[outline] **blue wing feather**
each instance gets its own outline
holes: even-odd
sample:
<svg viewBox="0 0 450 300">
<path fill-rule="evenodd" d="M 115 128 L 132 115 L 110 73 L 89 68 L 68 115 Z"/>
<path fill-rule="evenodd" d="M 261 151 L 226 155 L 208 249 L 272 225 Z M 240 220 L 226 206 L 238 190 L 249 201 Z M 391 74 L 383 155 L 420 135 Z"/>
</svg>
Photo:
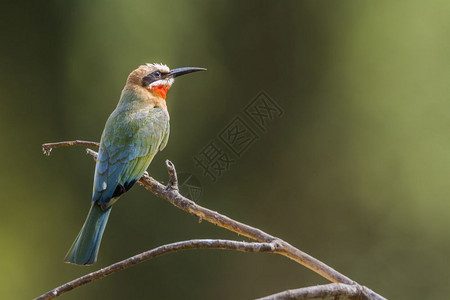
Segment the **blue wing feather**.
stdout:
<svg viewBox="0 0 450 300">
<path fill-rule="evenodd" d="M 156 153 L 166 145 L 169 133 L 169 120 L 167 112 L 160 108 L 153 108 L 150 113 L 140 114 L 139 113 L 125 119 L 120 113 L 112 114 L 105 127 L 102 137 L 96 168 L 95 174 L 92 200 L 104 206 L 109 206 L 119 198 L 114 195 L 119 195 L 130 188 L 142 175 L 147 168 Z"/>
</svg>

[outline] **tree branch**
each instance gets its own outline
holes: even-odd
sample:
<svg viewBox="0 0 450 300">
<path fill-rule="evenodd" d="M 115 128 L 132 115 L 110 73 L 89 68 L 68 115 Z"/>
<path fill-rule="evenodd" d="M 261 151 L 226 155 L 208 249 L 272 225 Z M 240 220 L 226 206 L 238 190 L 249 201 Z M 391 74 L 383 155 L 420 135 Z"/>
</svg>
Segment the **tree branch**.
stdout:
<svg viewBox="0 0 450 300">
<path fill-rule="evenodd" d="M 386 299 L 367 288 L 360 286 L 359 284 L 320 261 L 291 245 L 283 240 L 268 234 L 261 230 L 239 222 L 217 212 L 203 207 L 180 194 L 178 188 L 178 182 L 175 167 L 172 162 L 166 159 L 166 164 L 169 175 L 169 182 L 166 187 L 145 173 L 138 182 L 142 186 L 153 193 L 160 198 L 167 200 L 175 206 L 191 214 L 196 216 L 201 220 L 205 220 L 216 225 L 224 228 L 262 243 L 271 243 L 275 248 L 272 252 L 285 256 L 310 269 L 325 278 L 334 283 L 343 283 L 361 288 L 363 296 L 361 299 Z M 75 140 L 77 141 L 73 141 L 43 144 L 43 150 L 48 156 L 53 148 L 76 145 L 93 146 L 98 147 L 99 143 Z M 96 158 L 97 153 L 91 150 L 87 152 Z"/>
<path fill-rule="evenodd" d="M 99 143 L 90 141 L 76 140 L 74 141 L 67 141 L 52 143 L 47 143 L 42 145 L 42 149 L 45 155 L 49 156 L 52 150 L 52 149 L 61 147 L 70 146 L 81 145 L 91 147 L 99 147 Z"/>
<path fill-rule="evenodd" d="M 235 250 L 245 252 L 273 252 L 274 248 L 274 245 L 267 243 L 255 243 L 241 242 L 229 240 L 200 239 L 177 242 L 165 245 L 150 250 L 131 257 L 94 272 L 90 273 L 60 286 L 42 295 L 35 299 L 36 300 L 52 299 L 76 288 L 96 280 L 101 279 L 116 272 L 130 267 L 150 259 L 167 254 L 183 250 L 196 249 L 218 249 Z"/>
<path fill-rule="evenodd" d="M 300 300 L 317 298 L 340 297 L 345 297 L 351 299 L 365 299 L 366 288 L 358 285 L 352 285 L 336 283 L 321 285 L 290 290 L 285 291 L 257 299 L 255 300 L 292 300 L 290 299 Z"/>
<path fill-rule="evenodd" d="M 287 257 L 309 268 L 320 275 L 333 282 L 351 284 L 355 284 L 355 282 L 344 275 L 340 273 L 318 260 L 294 247 L 288 243 L 278 238 L 268 234 L 261 230 L 239 222 L 217 212 L 203 207 L 199 205 L 187 198 L 181 195 L 178 190 L 163 185 L 148 175 L 144 174 L 139 181 L 139 184 L 160 198 L 167 200 L 175 206 L 185 211 L 211 223 L 252 239 L 261 242 L 274 242 L 277 246 L 275 252 Z M 169 183 L 177 180 L 172 177 L 176 173 L 174 164 L 167 160 L 166 164 L 169 174 Z"/>
</svg>

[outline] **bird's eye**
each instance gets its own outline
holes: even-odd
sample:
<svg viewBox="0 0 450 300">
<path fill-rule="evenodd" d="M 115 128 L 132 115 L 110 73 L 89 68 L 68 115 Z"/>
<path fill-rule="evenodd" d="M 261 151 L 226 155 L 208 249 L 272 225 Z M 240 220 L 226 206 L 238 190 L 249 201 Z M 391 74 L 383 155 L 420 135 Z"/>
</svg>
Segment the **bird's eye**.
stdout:
<svg viewBox="0 0 450 300">
<path fill-rule="evenodd" d="M 154 71 L 153 74 L 155 77 L 161 77 L 161 72 L 159 71 Z"/>
</svg>

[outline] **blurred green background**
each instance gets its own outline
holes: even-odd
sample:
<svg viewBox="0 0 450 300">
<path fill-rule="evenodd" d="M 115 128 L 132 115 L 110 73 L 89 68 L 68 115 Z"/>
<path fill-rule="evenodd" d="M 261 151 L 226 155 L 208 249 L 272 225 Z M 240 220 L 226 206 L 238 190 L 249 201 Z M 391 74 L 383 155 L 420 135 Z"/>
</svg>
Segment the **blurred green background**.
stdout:
<svg viewBox="0 0 450 300">
<path fill-rule="evenodd" d="M 172 131 L 168 147 L 156 157 L 148 171 L 160 181 L 168 180 L 163 160 L 170 158 L 180 171 L 195 173 L 203 187 L 200 204 L 278 236 L 390 299 L 442 299 L 450 293 L 450 204 L 450 1 L 125 1 L 34 1 L 2 3 L 1 16 L 0 76 L 1 192 L 0 212 L 0 293 L 4 299 L 29 299 L 63 283 L 137 253 L 170 242 L 194 238 L 242 238 L 210 224 L 201 222 L 137 186 L 116 204 L 105 233 L 97 265 L 81 268 L 61 262 L 85 219 L 89 206 L 95 162 L 79 147 L 54 150 L 49 158 L 42 155 L 41 143 L 74 139 L 99 140 L 105 121 L 115 107 L 128 73 L 144 62 L 163 62 L 172 67 L 201 66 L 209 70 L 177 80 L 168 97 Z M 274 255 L 202 250 L 166 255 L 65 294 L 64 299 L 214 298 L 221 299 L 246 299 L 289 289 L 324 283 L 324 279 L 284 258 Z M 263 89 L 286 111 L 282 117 L 270 123 L 267 130 L 215 184 L 195 166 L 192 158 L 228 124 Z"/>
</svg>

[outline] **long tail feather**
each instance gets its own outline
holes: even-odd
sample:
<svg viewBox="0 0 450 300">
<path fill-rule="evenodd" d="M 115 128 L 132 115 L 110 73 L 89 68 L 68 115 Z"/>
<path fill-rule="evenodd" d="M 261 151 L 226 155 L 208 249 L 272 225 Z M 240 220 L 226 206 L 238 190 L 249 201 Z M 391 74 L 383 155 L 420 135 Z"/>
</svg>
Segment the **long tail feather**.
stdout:
<svg viewBox="0 0 450 300">
<path fill-rule="evenodd" d="M 89 213 L 83 226 L 76 239 L 69 250 L 63 262 L 81 265 L 89 265 L 96 262 L 99 249 L 103 233 L 108 220 L 109 215 L 111 211 L 111 207 L 106 210 L 102 210 L 100 206 L 93 201 Z"/>
</svg>

